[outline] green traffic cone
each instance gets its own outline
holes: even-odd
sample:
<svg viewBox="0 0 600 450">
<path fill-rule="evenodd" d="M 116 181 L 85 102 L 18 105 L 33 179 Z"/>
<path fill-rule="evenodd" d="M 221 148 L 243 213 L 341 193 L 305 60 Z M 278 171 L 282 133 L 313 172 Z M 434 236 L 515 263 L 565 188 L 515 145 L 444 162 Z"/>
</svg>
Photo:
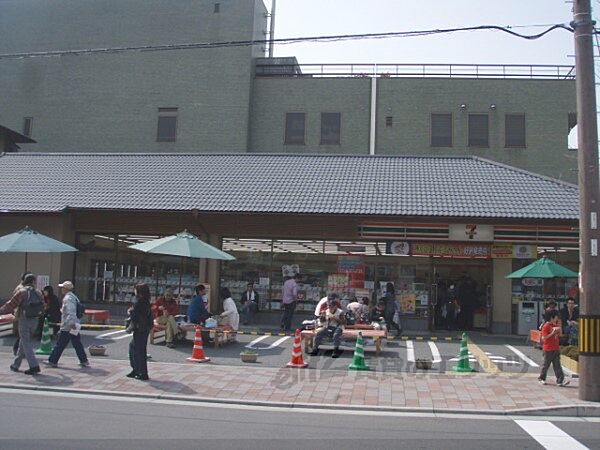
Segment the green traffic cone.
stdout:
<svg viewBox="0 0 600 450">
<path fill-rule="evenodd" d="M 362 370 L 367 371 L 371 369 L 365 362 L 364 356 L 363 339 L 362 334 L 363 333 L 359 332 L 357 339 L 355 350 L 352 362 L 348 368 L 352 370 Z"/>
<path fill-rule="evenodd" d="M 44 323 L 42 337 L 41 341 L 41 345 L 39 349 L 35 351 L 35 354 L 40 355 L 50 355 L 52 351 L 52 347 L 51 342 L 49 327 L 47 318 L 45 318 Z"/>
<path fill-rule="evenodd" d="M 463 333 L 461 343 L 460 349 L 460 353 L 458 357 L 458 364 L 452 368 L 453 371 L 458 372 L 475 372 L 475 370 L 470 367 L 468 351 L 467 337 L 467 333 Z"/>
</svg>

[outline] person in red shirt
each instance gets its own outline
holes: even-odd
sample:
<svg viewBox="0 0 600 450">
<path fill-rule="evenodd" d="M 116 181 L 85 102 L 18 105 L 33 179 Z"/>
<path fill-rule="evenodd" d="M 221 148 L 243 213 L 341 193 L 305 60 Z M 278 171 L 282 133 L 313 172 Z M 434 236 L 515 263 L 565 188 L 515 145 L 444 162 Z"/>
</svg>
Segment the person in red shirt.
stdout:
<svg viewBox="0 0 600 450">
<path fill-rule="evenodd" d="M 545 320 L 541 330 L 541 340 L 543 344 L 544 360 L 538 380 L 539 384 L 546 385 L 546 380 L 547 372 L 551 363 L 553 365 L 553 369 L 556 376 L 558 386 L 565 386 L 570 383 L 565 377 L 561 365 L 560 356 L 559 337 L 561 334 L 561 329 L 559 321 L 559 313 L 555 310 L 551 310 L 546 313 Z"/>
<path fill-rule="evenodd" d="M 157 324 L 165 327 L 165 339 L 167 347 L 171 348 L 175 348 L 175 338 L 178 334 L 178 327 L 175 316 L 179 314 L 179 305 L 173 295 L 173 291 L 170 289 L 166 289 L 164 296 L 159 297 L 151 307 L 153 315 Z"/>
</svg>

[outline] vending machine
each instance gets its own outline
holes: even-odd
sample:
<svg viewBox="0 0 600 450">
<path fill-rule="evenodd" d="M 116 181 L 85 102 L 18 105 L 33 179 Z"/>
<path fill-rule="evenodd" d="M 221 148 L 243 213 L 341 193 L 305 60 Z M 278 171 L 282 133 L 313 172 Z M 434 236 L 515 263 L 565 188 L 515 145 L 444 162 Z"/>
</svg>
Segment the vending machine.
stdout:
<svg viewBox="0 0 600 450">
<path fill-rule="evenodd" d="M 539 324 L 539 308 L 543 307 L 543 303 L 536 300 L 523 300 L 518 303 L 517 332 L 518 335 L 528 335 L 530 330 L 538 328 Z"/>
</svg>

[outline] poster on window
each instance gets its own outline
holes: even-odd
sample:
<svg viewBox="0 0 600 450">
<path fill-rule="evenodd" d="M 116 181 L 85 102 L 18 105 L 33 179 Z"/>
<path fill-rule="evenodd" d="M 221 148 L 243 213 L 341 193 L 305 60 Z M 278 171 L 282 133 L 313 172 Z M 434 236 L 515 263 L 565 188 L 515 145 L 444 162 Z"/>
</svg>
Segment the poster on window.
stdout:
<svg viewBox="0 0 600 450">
<path fill-rule="evenodd" d="M 413 293 L 409 293 L 405 294 L 400 294 L 400 311 L 404 314 L 415 314 L 416 306 L 416 295 Z"/>
<path fill-rule="evenodd" d="M 284 279 L 286 278 L 290 278 L 299 273 L 300 273 L 300 269 L 298 264 L 294 264 L 292 265 L 283 265 L 282 268 L 282 275 Z"/>
<path fill-rule="evenodd" d="M 36 280 L 36 288 L 42 292 L 43 288 L 50 285 L 50 279 L 49 275 L 37 275 Z"/>
<path fill-rule="evenodd" d="M 328 291 L 334 292 L 338 292 L 344 290 L 348 287 L 348 274 L 330 274 L 328 277 L 327 287 Z"/>
</svg>

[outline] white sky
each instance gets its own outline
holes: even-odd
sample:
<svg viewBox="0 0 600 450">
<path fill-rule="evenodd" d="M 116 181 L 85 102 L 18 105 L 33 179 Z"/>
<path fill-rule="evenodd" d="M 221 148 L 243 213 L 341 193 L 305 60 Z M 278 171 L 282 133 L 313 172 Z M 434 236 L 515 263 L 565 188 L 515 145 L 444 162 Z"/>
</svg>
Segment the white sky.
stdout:
<svg viewBox="0 0 600 450">
<path fill-rule="evenodd" d="M 568 23 L 572 20 L 571 5 L 563 0 L 321 0 L 277 0 L 275 37 L 280 38 L 306 36 L 404 31 L 484 25 L 512 26 Z M 338 43 L 304 43 L 275 47 L 275 56 L 296 56 L 300 63 L 431 63 L 569 64 L 574 64 L 573 35 L 565 30 L 556 30 L 538 40 L 529 41 L 496 31 L 459 32 L 437 36 L 342 42 Z M 514 28 L 517 32 L 525 34 L 537 34 L 546 27 Z M 269 9 L 272 0 L 264 0 Z M 592 5 L 600 6 L 597 0 Z"/>
</svg>

